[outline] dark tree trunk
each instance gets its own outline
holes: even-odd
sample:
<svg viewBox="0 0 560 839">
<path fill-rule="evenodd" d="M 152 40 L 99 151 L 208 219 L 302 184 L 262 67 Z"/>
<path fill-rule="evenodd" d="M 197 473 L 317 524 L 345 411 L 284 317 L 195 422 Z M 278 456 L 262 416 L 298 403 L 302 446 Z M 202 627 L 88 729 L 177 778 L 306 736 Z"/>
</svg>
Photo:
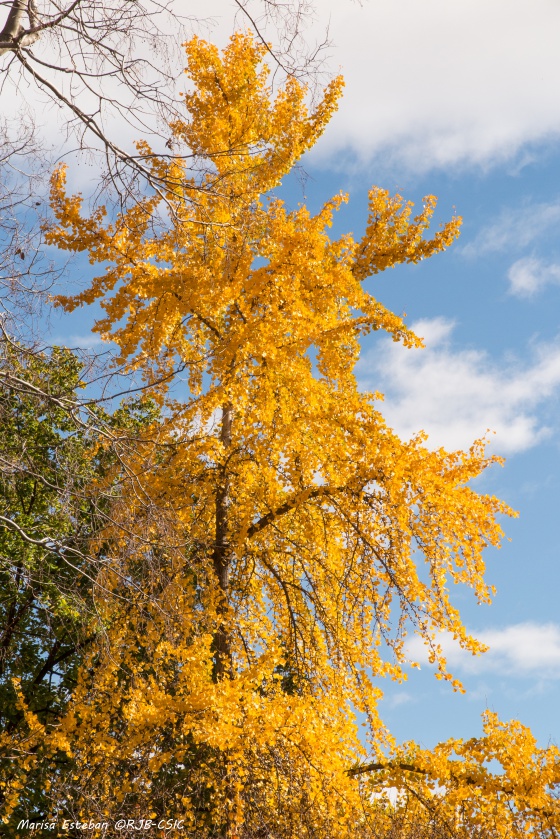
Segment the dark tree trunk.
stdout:
<svg viewBox="0 0 560 839">
<path fill-rule="evenodd" d="M 220 602 L 218 609 L 219 624 L 214 637 L 213 646 L 214 655 L 213 672 L 215 682 L 226 675 L 232 677 L 232 660 L 229 628 L 227 624 L 227 614 L 229 579 L 230 555 L 228 540 L 229 481 L 229 468 L 226 456 L 216 494 L 215 511 L 215 542 L 213 554 L 213 564 L 219 588 Z M 222 421 L 220 439 L 226 450 L 230 447 L 233 415 L 233 407 L 228 403 L 222 407 Z"/>
</svg>

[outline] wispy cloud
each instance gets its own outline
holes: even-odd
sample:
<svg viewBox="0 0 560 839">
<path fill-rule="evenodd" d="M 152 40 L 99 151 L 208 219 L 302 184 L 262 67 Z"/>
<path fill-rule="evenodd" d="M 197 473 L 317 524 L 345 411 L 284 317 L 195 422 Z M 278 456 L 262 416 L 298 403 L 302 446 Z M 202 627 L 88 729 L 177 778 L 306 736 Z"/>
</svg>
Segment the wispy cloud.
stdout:
<svg viewBox="0 0 560 839">
<path fill-rule="evenodd" d="M 519 252 L 536 242 L 545 238 L 552 230 L 556 231 L 560 222 L 560 200 L 554 202 L 528 203 L 520 207 L 507 209 L 502 212 L 495 223 L 483 228 L 480 232 L 472 241 L 456 250 L 468 257 L 477 258 L 491 253 L 508 252 L 514 251 Z"/>
<path fill-rule="evenodd" d="M 491 673 L 523 678 L 532 678 L 536 676 L 545 679 L 560 678 L 560 626 L 553 623 L 540 624 L 535 622 L 523 622 L 496 629 L 487 629 L 472 633 L 489 647 L 489 651 L 479 656 L 474 656 L 461 649 L 448 633 L 441 633 L 437 639 L 446 657 L 450 669 L 460 672 L 478 674 Z M 414 637 L 407 645 L 407 654 L 410 659 L 426 664 L 428 658 L 426 648 L 420 638 Z"/>
<path fill-rule="evenodd" d="M 505 454 L 527 450 L 552 433 L 541 415 L 541 409 L 560 392 L 560 342 L 533 347 L 529 360 L 510 359 L 500 362 L 493 359 L 484 351 L 456 348 L 452 343 L 453 323 L 443 318 L 419 321 L 413 325 L 414 330 L 425 339 L 426 348 L 422 350 L 408 350 L 388 339 L 383 339 L 363 357 L 357 372 L 362 386 L 370 390 L 379 390 L 385 394 L 383 412 L 390 426 L 407 439 L 422 429 L 429 435 L 428 444 L 433 447 L 464 448 L 489 431 L 495 432 L 495 449 Z"/>
<path fill-rule="evenodd" d="M 51 338 L 51 344 L 64 346 L 75 349 L 81 349 L 86 350 L 103 348 L 108 352 L 111 345 L 105 341 L 98 335 L 94 333 L 84 334 L 56 335 Z"/>
<path fill-rule="evenodd" d="M 414 703 L 415 697 L 410 692 L 401 690 L 394 693 L 390 693 L 385 695 L 383 700 L 388 707 L 395 708 Z"/>
<path fill-rule="evenodd" d="M 534 257 L 527 257 L 518 260 L 510 266 L 507 274 L 510 285 L 509 292 L 517 297 L 526 298 L 532 297 L 548 285 L 560 285 L 560 264 L 554 263 L 547 263 Z"/>
</svg>

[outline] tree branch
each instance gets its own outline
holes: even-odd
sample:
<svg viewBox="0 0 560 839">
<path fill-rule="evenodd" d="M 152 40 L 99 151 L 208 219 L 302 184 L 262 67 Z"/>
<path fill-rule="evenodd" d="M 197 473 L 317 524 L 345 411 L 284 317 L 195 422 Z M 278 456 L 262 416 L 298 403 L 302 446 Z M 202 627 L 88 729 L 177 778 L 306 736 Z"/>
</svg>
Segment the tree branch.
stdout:
<svg viewBox="0 0 560 839">
<path fill-rule="evenodd" d="M 36 12 L 34 4 L 31 0 L 27 3 L 23 0 L 13 0 L 5 25 L 0 35 L 0 55 L 26 47 L 30 46 L 37 41 L 39 37 L 39 33 L 34 26 L 36 22 Z M 31 28 L 27 31 L 22 24 L 23 13 L 27 13 Z"/>
</svg>

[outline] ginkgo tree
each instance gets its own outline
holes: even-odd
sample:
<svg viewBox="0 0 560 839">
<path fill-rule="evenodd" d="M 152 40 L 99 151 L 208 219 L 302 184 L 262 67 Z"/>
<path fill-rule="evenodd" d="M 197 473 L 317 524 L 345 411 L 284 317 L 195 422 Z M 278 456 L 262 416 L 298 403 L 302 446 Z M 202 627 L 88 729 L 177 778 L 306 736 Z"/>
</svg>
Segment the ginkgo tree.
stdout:
<svg viewBox="0 0 560 839">
<path fill-rule="evenodd" d="M 274 97 L 268 85 L 263 45 L 238 32 L 223 52 L 196 37 L 186 44 L 188 86 L 184 118 L 172 123 L 173 145 L 186 147 L 191 157 L 160 158 L 143 142 L 137 149 L 166 190 L 109 219 L 103 208 L 86 215 L 80 196 L 67 195 L 63 167 L 53 174 L 50 242 L 72 252 L 85 251 L 102 272 L 84 292 L 58 301 L 67 310 L 99 300 L 107 315 L 94 328 L 120 348 L 117 362 L 130 371 L 141 371 L 162 412 L 151 433 L 139 442 L 126 467 L 139 481 L 125 483 L 113 521 L 136 520 L 151 503 L 164 511 L 168 525 L 159 547 L 127 553 L 124 529 L 100 536 L 122 546 L 120 557 L 99 572 L 106 597 L 97 604 L 106 633 L 84 662 L 69 709 L 49 728 L 26 709 L 30 737 L 10 806 L 14 808 L 34 760 L 53 761 L 61 753 L 74 767 L 63 779 L 52 771 L 52 808 L 84 818 L 180 816 L 190 837 L 506 836 L 531 834 L 548 819 L 554 836 L 560 819 L 551 791 L 560 778 L 556 751 L 539 752 L 529 733 L 487 717 L 484 738 L 464 744 L 454 740 L 427 754 L 411 744 L 398 750 L 377 714 L 381 677 L 404 678 L 406 632 L 416 631 L 428 645 L 440 677 L 454 682 L 435 639 L 446 630 L 466 649 L 479 654 L 485 647 L 468 635 L 449 593 L 450 583 L 466 584 L 481 603 L 493 594 L 484 578 L 483 549 L 501 542 L 498 514 L 512 514 L 504 502 L 471 489 L 469 483 L 494 461 L 479 440 L 466 452 L 430 451 L 422 433 L 406 442 L 387 426 L 380 410 L 380 395 L 360 391 L 354 374 L 362 335 L 381 329 L 409 348 L 421 347 L 421 339 L 367 290 L 366 279 L 399 263 L 415 263 L 448 247 L 459 233 L 459 217 L 427 236 L 436 200 L 429 195 L 417 216 L 404 198 L 373 187 L 364 236 L 329 236 L 333 215 L 347 198 L 339 194 L 314 215 L 303 205 L 290 211 L 273 191 L 323 132 L 337 104 L 343 81 L 335 78 L 314 111 L 306 105 L 306 89 L 292 77 Z M 501 759 L 505 775 L 491 775 L 484 763 Z M 367 720 L 361 736 L 355 715 Z"/>
</svg>

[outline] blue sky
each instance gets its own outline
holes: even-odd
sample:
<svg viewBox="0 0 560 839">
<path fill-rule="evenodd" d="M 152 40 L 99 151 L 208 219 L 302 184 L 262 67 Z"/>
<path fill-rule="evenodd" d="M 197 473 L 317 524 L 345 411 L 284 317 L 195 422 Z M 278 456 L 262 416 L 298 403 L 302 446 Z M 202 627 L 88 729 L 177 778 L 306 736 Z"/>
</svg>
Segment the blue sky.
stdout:
<svg viewBox="0 0 560 839">
<path fill-rule="evenodd" d="M 421 662 L 421 671 L 411 670 L 407 683 L 386 685 L 381 714 L 399 740 L 415 739 L 428 746 L 448 737 L 468 737 L 479 733 L 481 713 L 488 707 L 505 719 L 517 718 L 531 727 L 541 743 L 560 742 L 557 706 L 560 698 L 560 572 L 557 530 L 560 478 L 560 181 L 560 146 L 548 141 L 520 167 L 503 160 L 491 166 L 436 166 L 430 171 L 400 170 L 376 177 L 375 162 L 353 173 L 330 172 L 324 160 L 306 159 L 306 197 L 313 207 L 342 188 L 350 194 L 350 201 L 338 214 L 334 231 L 364 229 L 369 184 L 376 183 L 418 202 L 430 192 L 439 196 L 437 219 L 446 220 L 456 210 L 464 219 L 461 238 L 450 250 L 416 266 L 402 266 L 371 278 L 369 287 L 383 303 L 402 313 L 425 339 L 425 350 L 408 350 L 379 334 L 365 340 L 358 374 L 364 388 L 385 393 L 383 411 L 390 424 L 406 438 L 423 428 L 429 435 L 428 445 L 463 448 L 487 433 L 490 451 L 506 457 L 504 467 L 494 466 L 476 485 L 478 490 L 498 495 L 519 511 L 519 518 L 502 522 L 508 538 L 500 551 L 488 551 L 488 580 L 498 588 L 493 606 L 477 606 L 469 592 L 458 588 L 453 595 L 468 628 L 491 647 L 486 655 L 475 658 L 460 652 L 448 639 L 442 639 L 452 672 L 462 680 L 467 694 L 455 694 L 447 684 L 436 681 L 421 644 L 415 638 L 409 646 L 410 656 Z M 302 188 L 294 185 L 287 192 L 288 200 L 301 201 Z"/>
<path fill-rule="evenodd" d="M 507 458 L 504 468 L 494 467 L 477 485 L 478 490 L 499 495 L 519 512 L 519 519 L 503 522 L 510 541 L 487 555 L 489 581 L 499 589 L 492 607 L 477 606 L 467 590 L 454 593 L 468 628 L 491 646 L 489 654 L 475 659 L 460 653 L 443 638 L 451 668 L 468 690 L 463 697 L 435 680 L 420 646 L 413 640 L 408 652 L 423 665 L 402 685 L 387 684 L 382 714 L 399 741 L 414 738 L 427 746 L 452 736 L 470 737 L 480 732 L 480 714 L 488 706 L 504 719 L 517 718 L 532 728 L 542 744 L 560 741 L 559 703 L 560 693 L 560 553 L 558 542 L 560 463 L 560 106 L 560 5 L 554 1 L 482 0 L 370 0 L 366 2 L 319 0 L 319 10 L 305 37 L 321 38 L 328 23 L 332 42 L 324 70 L 344 73 L 347 84 L 344 102 L 319 146 L 303 162 L 308 177 L 303 188 L 294 178 L 284 189 L 287 201 L 307 200 L 312 209 L 340 190 L 350 193 L 350 204 L 340 211 L 334 229 L 359 234 L 365 223 L 367 190 L 374 183 L 418 202 L 429 192 L 438 196 L 437 224 L 456 211 L 464 218 L 462 237 L 451 250 L 419 265 L 392 269 L 369 282 L 381 302 L 406 315 L 427 343 L 423 351 L 406 350 L 379 336 L 364 341 L 359 377 L 365 388 L 385 392 L 385 416 L 405 438 L 423 428 L 429 435 L 429 446 L 464 447 L 491 429 L 491 450 Z M 222 44 L 232 25 L 231 3 L 219 0 L 207 5 L 216 25 L 207 35 Z M 85 320 L 75 318 L 52 325 L 75 343 L 84 339 Z"/>
</svg>

